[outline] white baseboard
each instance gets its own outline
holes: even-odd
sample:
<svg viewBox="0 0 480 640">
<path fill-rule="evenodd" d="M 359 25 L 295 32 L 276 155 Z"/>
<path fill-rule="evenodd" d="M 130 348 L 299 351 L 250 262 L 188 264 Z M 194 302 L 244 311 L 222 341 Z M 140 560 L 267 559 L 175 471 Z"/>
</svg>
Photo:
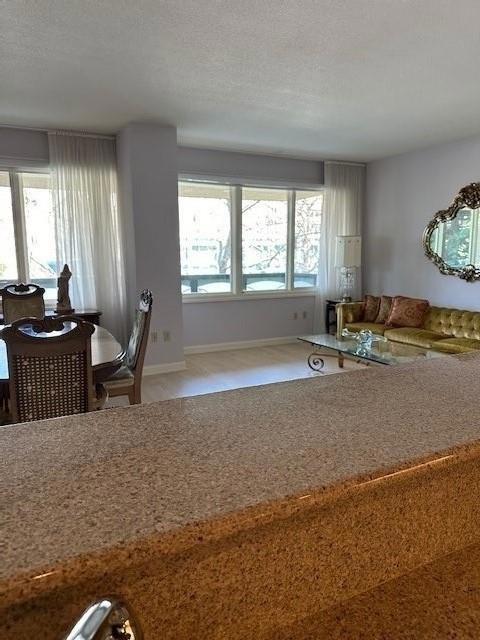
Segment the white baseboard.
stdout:
<svg viewBox="0 0 480 640">
<path fill-rule="evenodd" d="M 148 365 L 144 367 L 143 376 L 147 376 L 172 372 L 184 370 L 186 369 L 186 364 L 184 360 L 179 362 L 173 362 L 169 363 Z"/>
<path fill-rule="evenodd" d="M 281 337 L 243 341 L 228 342 L 222 343 L 217 343 L 202 345 L 195 345 L 184 347 L 184 354 L 187 355 L 213 352 L 218 351 L 226 351 L 231 350 L 252 348 L 257 347 L 272 346 L 293 343 L 298 339 L 294 336 L 287 336 L 285 337 Z"/>
</svg>

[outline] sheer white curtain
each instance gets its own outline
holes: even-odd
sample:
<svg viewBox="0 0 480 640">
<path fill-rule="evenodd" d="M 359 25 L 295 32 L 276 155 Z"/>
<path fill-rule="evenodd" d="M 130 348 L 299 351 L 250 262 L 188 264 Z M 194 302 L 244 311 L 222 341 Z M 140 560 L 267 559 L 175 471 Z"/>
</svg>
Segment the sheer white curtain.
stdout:
<svg viewBox="0 0 480 640">
<path fill-rule="evenodd" d="M 335 299 L 338 294 L 338 271 L 335 265 L 336 237 L 340 235 L 361 235 L 361 222 L 364 197 L 365 167 L 360 165 L 332 162 L 325 162 L 325 190 L 320 241 L 318 282 L 315 305 L 314 331 L 319 332 L 325 332 L 324 319 L 325 303 L 326 299 Z M 356 288 L 355 295 L 361 295 L 361 270 L 357 268 Z"/>
<path fill-rule="evenodd" d="M 115 145 L 114 140 L 61 132 L 48 133 L 49 144 L 53 207 L 56 225 L 57 260 L 59 269 L 67 262 L 73 274 L 70 289 L 72 306 L 77 309 L 97 308 L 103 312 L 102 323 L 121 341 L 125 341 L 127 320 L 123 227 L 117 203 L 117 179 Z"/>
</svg>

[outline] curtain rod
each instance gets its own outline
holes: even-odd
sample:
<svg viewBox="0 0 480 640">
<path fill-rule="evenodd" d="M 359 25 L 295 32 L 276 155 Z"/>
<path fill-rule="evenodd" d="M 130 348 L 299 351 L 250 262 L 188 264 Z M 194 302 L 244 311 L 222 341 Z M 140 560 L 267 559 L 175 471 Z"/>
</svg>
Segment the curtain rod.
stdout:
<svg viewBox="0 0 480 640">
<path fill-rule="evenodd" d="M 366 163 L 355 162 L 341 161 L 330 160 L 326 160 L 325 159 L 324 164 L 337 164 L 349 166 L 360 166 L 365 167 Z"/>
<path fill-rule="evenodd" d="M 55 133 L 75 135 L 82 137 L 87 137 L 105 139 L 113 140 L 117 137 L 112 134 L 99 134 L 91 132 L 63 129 L 46 128 L 4 124 L 0 124 L 0 128 L 14 129 L 31 131 L 47 133 Z"/>
</svg>

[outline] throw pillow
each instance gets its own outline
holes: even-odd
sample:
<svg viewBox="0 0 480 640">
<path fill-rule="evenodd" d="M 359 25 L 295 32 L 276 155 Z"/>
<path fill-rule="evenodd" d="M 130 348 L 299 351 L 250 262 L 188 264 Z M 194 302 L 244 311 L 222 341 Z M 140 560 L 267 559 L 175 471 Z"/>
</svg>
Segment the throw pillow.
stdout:
<svg viewBox="0 0 480 640">
<path fill-rule="evenodd" d="M 390 313 L 386 323 L 387 327 L 410 327 L 419 328 L 423 326 L 424 318 L 429 306 L 428 300 L 411 298 L 400 296 L 396 296 L 393 300 Z"/>
<path fill-rule="evenodd" d="M 374 323 L 378 314 L 380 303 L 380 297 L 375 296 L 366 294 L 364 298 L 364 312 L 363 321 Z"/>
<path fill-rule="evenodd" d="M 380 324 L 385 324 L 389 316 L 392 304 L 393 297 L 389 296 L 381 296 L 380 304 L 379 307 L 378 314 L 374 322 Z"/>
</svg>

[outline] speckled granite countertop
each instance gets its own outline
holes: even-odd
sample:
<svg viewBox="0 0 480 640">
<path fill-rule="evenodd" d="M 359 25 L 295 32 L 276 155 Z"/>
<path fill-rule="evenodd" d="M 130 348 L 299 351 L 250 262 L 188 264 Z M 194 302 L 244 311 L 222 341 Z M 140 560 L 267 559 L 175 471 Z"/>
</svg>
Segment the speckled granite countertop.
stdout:
<svg viewBox="0 0 480 640">
<path fill-rule="evenodd" d="M 480 545 L 474 545 L 448 555 L 421 567 L 399 578 L 382 584 L 345 602 L 304 620 L 293 628 L 275 630 L 274 640 L 368 640 L 478 640 L 480 625 Z"/>
<path fill-rule="evenodd" d="M 214 523 L 228 517 L 230 530 L 260 516 L 269 508 L 286 509 L 293 498 L 298 509 L 299 498 L 326 491 L 405 468 L 414 462 L 433 460 L 448 451 L 461 452 L 480 438 L 480 426 L 477 389 L 480 377 L 480 355 L 468 354 L 412 365 L 367 369 L 338 376 L 327 376 L 100 412 L 82 416 L 0 428 L 0 512 L 0 589 L 5 594 L 21 589 L 23 594 L 34 588 L 34 581 L 82 558 L 116 547 L 128 548 L 129 542 L 164 536 L 174 546 L 176 533 L 188 524 L 208 521 Z"/>
</svg>

